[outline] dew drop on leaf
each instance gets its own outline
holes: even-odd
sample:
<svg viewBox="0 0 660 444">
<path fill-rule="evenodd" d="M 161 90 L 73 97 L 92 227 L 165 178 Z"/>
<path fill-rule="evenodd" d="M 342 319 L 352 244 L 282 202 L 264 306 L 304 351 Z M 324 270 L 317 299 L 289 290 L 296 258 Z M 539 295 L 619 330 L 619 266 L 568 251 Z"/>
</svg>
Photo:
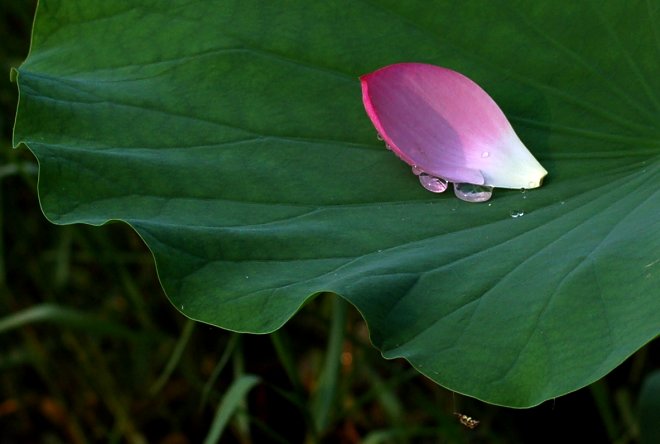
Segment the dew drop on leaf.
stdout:
<svg viewBox="0 0 660 444">
<path fill-rule="evenodd" d="M 414 175 L 418 176 L 423 173 L 423 170 L 416 166 L 412 166 L 412 171 Z"/>
<path fill-rule="evenodd" d="M 442 178 L 437 177 L 433 176 L 423 173 L 419 174 L 419 180 L 423 187 L 429 191 L 436 193 L 441 193 L 445 191 L 448 187 L 448 181 Z"/>
<path fill-rule="evenodd" d="M 467 183 L 454 183 L 454 193 L 458 198 L 467 202 L 484 202 L 488 200 L 492 197 L 492 193 L 493 187 L 476 185 Z"/>
<path fill-rule="evenodd" d="M 513 218 L 517 218 L 521 217 L 525 214 L 523 210 L 513 210 L 510 212 L 510 216 Z"/>
</svg>

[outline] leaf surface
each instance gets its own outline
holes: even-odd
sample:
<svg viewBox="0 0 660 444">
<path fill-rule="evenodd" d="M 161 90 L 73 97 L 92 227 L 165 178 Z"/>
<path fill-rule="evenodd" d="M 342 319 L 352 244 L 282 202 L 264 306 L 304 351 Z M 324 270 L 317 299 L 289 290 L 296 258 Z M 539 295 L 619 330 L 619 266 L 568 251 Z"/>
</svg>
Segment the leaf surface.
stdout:
<svg viewBox="0 0 660 444">
<path fill-rule="evenodd" d="M 660 48 L 659 3 L 650 1 L 566 2 L 336 1 L 332 2 L 184 1 L 48 1 L 39 3 L 30 54 L 18 73 L 20 99 L 14 137 L 33 151 L 40 163 L 39 194 L 44 214 L 56 224 L 126 221 L 140 234 L 154 254 L 161 282 L 172 303 L 191 318 L 232 330 L 263 333 L 280 328 L 312 294 L 334 292 L 350 301 L 368 321 L 372 342 L 387 358 L 404 357 L 423 373 L 447 388 L 493 403 L 516 407 L 530 406 L 587 385 L 604 375 L 660 332 L 660 216 L 660 76 L 656 75 Z M 359 75 L 402 60 L 431 63 L 456 70 L 475 80 L 498 102 L 525 144 L 550 173 L 541 189 L 526 192 L 498 190 L 488 204 L 472 204 L 426 192 L 407 167 L 381 145 L 362 107 Z"/>
</svg>

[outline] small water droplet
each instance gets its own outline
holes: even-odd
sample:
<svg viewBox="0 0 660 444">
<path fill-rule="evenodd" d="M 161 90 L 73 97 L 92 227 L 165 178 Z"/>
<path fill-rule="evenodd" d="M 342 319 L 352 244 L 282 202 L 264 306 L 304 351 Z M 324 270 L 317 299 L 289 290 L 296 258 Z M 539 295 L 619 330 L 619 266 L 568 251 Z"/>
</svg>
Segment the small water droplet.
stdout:
<svg viewBox="0 0 660 444">
<path fill-rule="evenodd" d="M 387 149 L 391 151 L 392 149 L 392 147 L 388 144 L 386 142 L 385 146 Z"/>
<path fill-rule="evenodd" d="M 435 193 L 441 193 L 445 191 L 448 187 L 448 181 L 442 178 L 437 177 L 433 176 L 423 173 L 419 174 L 419 180 L 423 187 L 428 190 Z"/>
<path fill-rule="evenodd" d="M 412 166 L 412 171 L 414 175 L 418 176 L 422 174 L 424 172 L 420 168 L 415 165 Z"/>
<path fill-rule="evenodd" d="M 378 132 L 376 136 L 379 141 L 383 141 L 384 140 L 382 136 L 381 136 Z"/>
<path fill-rule="evenodd" d="M 510 212 L 510 216 L 513 218 L 517 218 L 521 217 L 525 214 L 523 210 L 513 210 Z"/>
<path fill-rule="evenodd" d="M 493 187 L 476 185 L 467 183 L 454 183 L 454 193 L 458 198 L 467 202 L 484 202 L 488 200 L 492 197 L 492 193 Z"/>
<path fill-rule="evenodd" d="M 181 310 L 184 310 L 184 306 L 183 303 L 181 306 Z"/>
<path fill-rule="evenodd" d="M 488 158 L 490 154 L 488 151 L 484 151 L 483 153 L 482 151 L 481 157 L 484 158 Z"/>
<path fill-rule="evenodd" d="M 248 279 L 250 277 L 246 275 L 245 278 L 246 279 Z"/>
<path fill-rule="evenodd" d="M 563 205 L 565 204 L 565 201 L 561 201 L 560 204 Z"/>
<path fill-rule="evenodd" d="M 491 205 L 492 207 L 492 203 L 488 203 L 489 208 Z"/>
</svg>

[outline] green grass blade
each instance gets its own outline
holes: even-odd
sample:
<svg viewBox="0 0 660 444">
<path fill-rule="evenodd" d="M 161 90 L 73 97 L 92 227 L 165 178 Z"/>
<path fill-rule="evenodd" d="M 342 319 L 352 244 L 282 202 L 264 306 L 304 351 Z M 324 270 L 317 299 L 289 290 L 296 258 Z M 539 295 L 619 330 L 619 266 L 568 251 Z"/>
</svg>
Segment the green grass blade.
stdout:
<svg viewBox="0 0 660 444">
<path fill-rule="evenodd" d="M 660 443 L 660 370 L 656 370 L 647 377 L 642 387 L 639 402 L 640 443 L 645 444 Z"/>
<path fill-rule="evenodd" d="M 332 322 L 324 366 L 320 376 L 318 388 L 312 401 L 312 414 L 314 419 L 315 429 L 319 432 L 323 431 L 328 425 L 331 409 L 337 394 L 340 361 L 345 333 L 345 329 L 348 303 L 342 298 L 336 297 L 333 301 L 332 318 Z"/>
<path fill-rule="evenodd" d="M 211 375 L 204 386 L 200 403 L 200 409 L 202 409 L 206 403 L 210 394 L 211 390 L 217 379 L 229 360 L 237 344 L 239 337 L 238 333 L 233 333 L 227 343 L 224 351 L 213 370 Z"/>
<path fill-rule="evenodd" d="M 64 327 L 83 330 L 89 333 L 104 336 L 109 336 L 127 339 L 133 341 L 144 339 L 146 335 L 134 331 L 114 322 L 101 319 L 99 317 L 77 310 L 48 303 L 43 303 L 9 315 L 0 320 L 0 334 L 29 325 L 37 323 L 52 323 Z"/>
<path fill-rule="evenodd" d="M 193 332 L 195 326 L 195 322 L 191 320 L 187 320 L 180 337 L 170 357 L 164 370 L 152 387 L 150 392 L 153 396 L 160 391 L 166 383 L 179 362 Z"/>
<path fill-rule="evenodd" d="M 247 393 L 261 380 L 253 375 L 245 374 L 234 381 L 222 399 L 216 413 L 209 432 L 203 444 L 211 444 L 218 443 L 229 420 L 239 407 Z"/>
<path fill-rule="evenodd" d="M 294 388 L 298 392 L 302 392 L 303 390 L 299 375 L 296 366 L 295 358 L 291 352 L 291 346 L 290 348 L 288 337 L 284 331 L 280 330 L 275 332 L 274 332 L 269 335 L 275 350 L 277 357 Z"/>
</svg>

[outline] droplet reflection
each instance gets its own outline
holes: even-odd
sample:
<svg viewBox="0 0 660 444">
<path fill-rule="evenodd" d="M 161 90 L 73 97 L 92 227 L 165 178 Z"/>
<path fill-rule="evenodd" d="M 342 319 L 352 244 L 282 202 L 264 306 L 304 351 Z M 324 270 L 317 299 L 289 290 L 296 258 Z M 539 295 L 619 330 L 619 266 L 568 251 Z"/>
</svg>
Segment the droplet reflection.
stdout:
<svg viewBox="0 0 660 444">
<path fill-rule="evenodd" d="M 419 174 L 419 180 L 423 187 L 429 191 L 436 193 L 441 193 L 445 191 L 448 187 L 448 181 L 442 178 L 437 177 L 433 176 L 423 173 Z"/>
<path fill-rule="evenodd" d="M 454 192 L 457 197 L 462 200 L 468 202 L 484 202 L 490 199 L 492 195 L 493 187 L 476 185 L 467 183 L 454 183 Z"/>
</svg>

